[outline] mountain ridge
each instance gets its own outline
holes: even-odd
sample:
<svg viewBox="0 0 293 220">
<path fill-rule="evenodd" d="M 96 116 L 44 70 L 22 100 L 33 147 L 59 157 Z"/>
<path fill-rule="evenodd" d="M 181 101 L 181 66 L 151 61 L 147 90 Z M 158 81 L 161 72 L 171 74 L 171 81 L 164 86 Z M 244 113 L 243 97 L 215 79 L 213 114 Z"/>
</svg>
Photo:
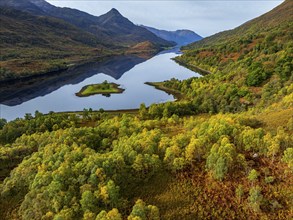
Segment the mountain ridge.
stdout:
<svg viewBox="0 0 293 220">
<path fill-rule="evenodd" d="M 133 24 L 131 21 L 121 15 L 117 9 L 113 9 L 101 16 L 94 16 L 76 9 L 64 8 L 56 7 L 43 0 L 0 0 L 1 9 L 0 13 L 1 21 L 0 39 L 2 43 L 0 47 L 1 49 L 0 64 L 0 81 L 11 80 L 17 78 L 41 74 L 65 69 L 69 66 L 78 64 L 110 55 L 121 54 L 136 45 L 143 42 L 149 41 L 155 46 L 148 49 L 154 54 L 166 47 L 173 46 L 174 44 L 158 37 L 146 29 Z"/>
<path fill-rule="evenodd" d="M 43 0 L 3 0 L 0 2 L 0 6 L 12 7 L 22 11 L 26 11 L 38 15 L 49 16 L 61 19 L 78 27 L 85 31 L 89 32 L 96 35 L 97 39 L 108 44 L 113 44 L 117 46 L 128 47 L 147 40 L 151 41 L 163 47 L 168 46 L 172 46 L 172 43 L 169 42 L 158 37 L 152 33 L 134 24 L 126 18 L 116 9 L 112 9 L 108 12 L 104 14 L 99 16 L 95 16 L 85 12 L 75 9 L 57 7 Z"/>
</svg>

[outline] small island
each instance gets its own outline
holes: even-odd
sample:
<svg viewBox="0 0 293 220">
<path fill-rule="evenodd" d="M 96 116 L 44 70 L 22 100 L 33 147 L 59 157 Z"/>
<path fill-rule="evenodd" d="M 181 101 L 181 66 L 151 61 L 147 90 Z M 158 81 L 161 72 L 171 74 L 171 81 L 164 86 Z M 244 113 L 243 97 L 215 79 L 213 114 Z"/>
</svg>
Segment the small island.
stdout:
<svg viewBox="0 0 293 220">
<path fill-rule="evenodd" d="M 77 94 L 76 92 L 76 96 L 81 97 L 87 97 L 93 95 L 100 94 L 108 97 L 112 94 L 124 93 L 125 89 L 119 88 L 120 84 L 110 83 L 106 80 L 102 83 L 98 84 L 93 84 L 84 86 Z"/>
</svg>

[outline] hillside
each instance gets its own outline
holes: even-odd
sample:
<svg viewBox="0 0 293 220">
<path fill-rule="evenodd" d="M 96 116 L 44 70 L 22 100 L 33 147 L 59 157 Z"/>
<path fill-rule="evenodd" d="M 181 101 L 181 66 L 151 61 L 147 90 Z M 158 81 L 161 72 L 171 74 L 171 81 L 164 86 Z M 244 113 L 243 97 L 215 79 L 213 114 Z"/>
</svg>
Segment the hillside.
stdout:
<svg viewBox="0 0 293 220">
<path fill-rule="evenodd" d="M 235 78 L 235 83 L 252 87 L 261 87 L 277 78 L 283 83 L 292 79 L 292 50 L 293 20 L 292 22 L 293 5 L 293 1 L 286 1 L 270 12 L 252 20 L 233 30 L 220 33 L 193 44 L 184 47 L 184 55 L 175 59 L 179 62 L 190 67 L 197 66 L 215 73 L 229 74 Z M 240 70 L 236 73 L 231 73 L 231 70 L 236 69 Z"/>
<path fill-rule="evenodd" d="M 175 42 L 178 44 L 176 45 L 182 46 L 198 41 L 202 39 L 203 38 L 194 32 L 189 30 L 181 30 L 171 31 L 161 30 L 154 28 L 142 25 L 140 25 L 155 34 L 157 36 L 168 41 Z"/>
<path fill-rule="evenodd" d="M 146 56 L 148 56 L 148 55 L 153 53 L 159 49 L 157 45 L 154 44 L 149 41 L 144 41 L 146 42 L 142 42 L 135 45 L 129 48 L 126 52 L 127 55 L 127 53 L 134 54 L 141 54 L 145 53 Z"/>
<path fill-rule="evenodd" d="M 178 101 L 151 105 L 147 107 L 142 103 L 138 111 L 109 112 L 86 109 L 82 112 L 70 113 L 50 113 L 46 115 L 36 111 L 34 115 L 26 114 L 25 119 L 17 119 L 10 122 L 0 119 L 0 212 L 2 219 L 63 219 L 116 220 L 223 219 L 271 219 L 282 220 L 293 219 L 293 125 L 292 32 L 292 17 L 279 17 L 288 14 L 292 7 L 292 1 L 285 1 L 277 8 L 245 25 L 241 35 L 235 31 L 227 32 L 232 40 L 223 44 L 224 36 L 214 40 L 207 40 L 204 47 L 193 45 L 186 48 L 183 55 L 177 58 L 178 62 L 191 68 L 200 67 L 213 72 L 199 78 L 192 78 L 182 81 L 174 79 L 156 84 L 172 93 L 181 94 Z M 253 35 L 247 32 L 255 25 L 263 25 L 264 19 L 267 25 Z M 134 47 L 142 48 L 151 46 L 147 41 Z"/>
<path fill-rule="evenodd" d="M 99 17 L 94 16 L 78 10 L 67 8 L 62 8 L 56 7 L 42 0 L 2 0 L 0 3 L 1 8 L 0 15 L 1 28 L 0 33 L 1 48 L 0 65 L 0 81 L 10 80 L 64 70 L 70 66 L 99 59 L 106 56 L 121 54 L 133 46 L 144 41 L 148 41 L 155 45 L 149 52 L 154 54 L 166 47 L 172 46 L 174 44 L 160 38 L 143 28 L 135 25 L 130 21 L 124 17 L 115 9 Z"/>
<path fill-rule="evenodd" d="M 106 55 L 109 51 L 107 52 L 106 46 L 99 42 L 94 35 L 83 31 L 63 21 L 49 17 L 35 16 L 26 12 L 22 12 L 17 10 L 1 8 L 0 13 L 1 31 L 0 29 L 1 51 L 1 59 L 0 63 L 1 69 L 0 80 L 4 80 L 27 76 L 64 69 L 70 63 Z"/>
<path fill-rule="evenodd" d="M 219 45 L 229 43 L 236 43 L 240 40 L 245 40 L 251 37 L 255 38 L 259 37 L 263 37 L 261 33 L 268 31 L 274 33 L 278 28 L 282 29 L 286 29 L 288 32 L 292 32 L 292 13 L 293 15 L 292 1 L 285 0 L 283 4 L 280 5 L 271 11 L 257 18 L 251 20 L 236 28 L 232 30 L 224 31 L 206 38 L 201 41 L 187 46 L 186 49 L 199 48 L 206 47 L 210 47 L 214 45 Z M 287 36 L 291 36 L 290 33 L 286 33 Z M 277 34 L 281 36 L 281 33 Z"/>
<path fill-rule="evenodd" d="M 15 9 L 24 11 L 30 13 L 32 13 L 38 15 L 43 15 L 45 14 L 40 8 L 30 1 L 28 0 L 1 0 L 0 2 L 0 6 L 3 7 L 11 7 Z"/>
</svg>

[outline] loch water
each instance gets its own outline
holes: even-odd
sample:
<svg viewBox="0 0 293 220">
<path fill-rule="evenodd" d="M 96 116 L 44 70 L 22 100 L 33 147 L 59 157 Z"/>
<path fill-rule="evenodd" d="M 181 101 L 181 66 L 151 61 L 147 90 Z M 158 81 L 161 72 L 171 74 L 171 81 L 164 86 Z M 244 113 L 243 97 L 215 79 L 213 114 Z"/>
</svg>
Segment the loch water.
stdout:
<svg viewBox="0 0 293 220">
<path fill-rule="evenodd" d="M 162 52 L 148 59 L 148 58 L 130 55 L 126 56 L 120 56 L 109 58 L 101 62 L 86 64 L 64 72 L 6 84 L 1 86 L 0 91 L 0 117 L 11 120 L 22 117 L 27 113 L 33 114 L 37 110 L 43 113 L 47 113 L 51 111 L 57 112 L 76 111 L 81 111 L 85 108 L 112 110 L 130 109 L 139 108 L 140 104 L 144 103 L 148 106 L 154 103 L 160 103 L 174 100 L 173 96 L 144 83 L 147 82 L 155 82 L 167 80 L 174 78 L 182 80 L 192 77 L 199 77 L 200 75 L 184 67 L 179 65 L 171 59 L 179 55 L 180 51 L 176 48 L 171 50 Z M 110 98 L 102 95 L 95 95 L 87 97 L 77 97 L 75 94 L 83 87 L 90 84 L 101 83 L 106 80 L 118 84 L 125 90 L 122 94 L 111 94 Z"/>
</svg>

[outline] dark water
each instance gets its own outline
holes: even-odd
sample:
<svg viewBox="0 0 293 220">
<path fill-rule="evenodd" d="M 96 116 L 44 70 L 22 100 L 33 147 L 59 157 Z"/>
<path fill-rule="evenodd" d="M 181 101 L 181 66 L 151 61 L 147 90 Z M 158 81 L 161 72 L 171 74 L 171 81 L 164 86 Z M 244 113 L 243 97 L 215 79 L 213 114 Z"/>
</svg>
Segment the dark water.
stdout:
<svg viewBox="0 0 293 220">
<path fill-rule="evenodd" d="M 175 63 L 171 58 L 179 55 L 177 50 L 165 51 L 149 59 L 133 56 L 122 56 L 109 59 L 102 62 L 89 64 L 58 74 L 44 77 L 40 77 L 22 82 L 16 82 L 0 86 L 0 117 L 12 120 L 18 117 L 22 117 L 27 113 L 33 113 L 37 110 L 43 113 L 47 113 L 50 111 L 60 112 L 65 111 L 79 111 L 85 108 L 112 110 L 138 108 L 142 102 L 147 105 L 174 100 L 173 96 L 144 84 L 146 82 L 164 81 L 172 78 L 185 79 L 199 75 Z M 126 90 L 121 94 L 113 94 L 109 97 L 98 95 L 87 97 L 78 97 L 74 95 L 85 85 L 99 83 L 105 80 L 119 84 Z"/>
</svg>

